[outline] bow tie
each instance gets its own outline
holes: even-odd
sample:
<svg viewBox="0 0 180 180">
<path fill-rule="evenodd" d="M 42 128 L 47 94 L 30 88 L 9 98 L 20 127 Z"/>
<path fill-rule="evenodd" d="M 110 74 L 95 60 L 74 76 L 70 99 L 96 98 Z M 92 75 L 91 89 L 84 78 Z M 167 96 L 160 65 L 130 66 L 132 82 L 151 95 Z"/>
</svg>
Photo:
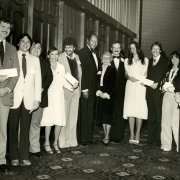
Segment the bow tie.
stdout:
<svg viewBox="0 0 180 180">
<path fill-rule="evenodd" d="M 154 58 L 153 61 L 153 65 L 154 67 L 157 63 L 157 59 Z"/>
<path fill-rule="evenodd" d="M 95 50 L 91 48 L 90 51 L 93 53 L 95 53 Z"/>
<path fill-rule="evenodd" d="M 118 58 L 119 60 L 121 56 L 120 55 L 118 56 L 113 56 L 113 59 Z"/>
</svg>

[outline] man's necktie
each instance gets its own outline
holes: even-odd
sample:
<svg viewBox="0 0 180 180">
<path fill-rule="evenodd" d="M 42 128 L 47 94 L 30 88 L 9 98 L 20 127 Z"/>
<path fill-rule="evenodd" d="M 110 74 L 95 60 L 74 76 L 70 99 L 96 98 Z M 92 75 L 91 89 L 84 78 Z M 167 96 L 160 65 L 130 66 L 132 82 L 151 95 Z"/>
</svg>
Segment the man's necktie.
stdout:
<svg viewBox="0 0 180 180">
<path fill-rule="evenodd" d="M 4 57 L 4 50 L 3 41 L 1 41 L 0 44 L 0 56 L 2 65 L 3 65 Z"/>
<path fill-rule="evenodd" d="M 92 53 L 95 53 L 95 50 L 91 48 L 92 49 L 90 49 Z"/>
<path fill-rule="evenodd" d="M 156 64 L 156 59 L 153 59 L 153 66 L 157 65 Z"/>
<path fill-rule="evenodd" d="M 25 58 L 26 54 L 22 54 L 22 68 L 24 76 L 25 78 L 27 70 L 26 67 L 26 56 Z"/>
</svg>

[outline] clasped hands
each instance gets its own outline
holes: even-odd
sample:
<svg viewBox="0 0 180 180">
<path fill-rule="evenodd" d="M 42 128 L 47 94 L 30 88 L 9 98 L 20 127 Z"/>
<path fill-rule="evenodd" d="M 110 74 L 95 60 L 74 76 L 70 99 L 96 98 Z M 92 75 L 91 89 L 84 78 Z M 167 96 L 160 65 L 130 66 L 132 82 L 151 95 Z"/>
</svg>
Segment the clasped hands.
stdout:
<svg viewBox="0 0 180 180">
<path fill-rule="evenodd" d="M 103 92 L 99 90 L 96 92 L 96 96 L 98 96 L 102 98 L 103 99 L 110 99 L 110 95 L 107 93 L 103 93 Z"/>
<path fill-rule="evenodd" d="M 162 88 L 163 88 L 164 91 L 174 92 L 175 88 L 171 82 L 165 82 L 165 83 Z"/>
</svg>

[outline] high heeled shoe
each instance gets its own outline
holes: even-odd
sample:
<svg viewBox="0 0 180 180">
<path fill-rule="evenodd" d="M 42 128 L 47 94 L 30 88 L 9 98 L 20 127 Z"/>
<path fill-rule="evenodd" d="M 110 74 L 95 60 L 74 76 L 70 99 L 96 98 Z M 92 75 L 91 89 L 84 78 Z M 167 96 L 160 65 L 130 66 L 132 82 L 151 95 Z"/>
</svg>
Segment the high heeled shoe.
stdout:
<svg viewBox="0 0 180 180">
<path fill-rule="evenodd" d="M 102 142 L 104 145 L 109 145 L 110 141 L 109 139 L 103 139 Z"/>
<path fill-rule="evenodd" d="M 134 140 L 134 144 L 139 144 L 139 140 Z"/>
<path fill-rule="evenodd" d="M 129 144 L 134 144 L 135 139 L 134 141 L 134 139 L 130 139 L 129 142 Z"/>
<path fill-rule="evenodd" d="M 58 154 L 62 153 L 61 152 L 57 144 L 54 144 L 53 146 L 56 153 Z"/>
<path fill-rule="evenodd" d="M 53 154 L 53 152 L 50 146 L 51 145 L 44 145 L 45 151 L 50 154 Z"/>
</svg>

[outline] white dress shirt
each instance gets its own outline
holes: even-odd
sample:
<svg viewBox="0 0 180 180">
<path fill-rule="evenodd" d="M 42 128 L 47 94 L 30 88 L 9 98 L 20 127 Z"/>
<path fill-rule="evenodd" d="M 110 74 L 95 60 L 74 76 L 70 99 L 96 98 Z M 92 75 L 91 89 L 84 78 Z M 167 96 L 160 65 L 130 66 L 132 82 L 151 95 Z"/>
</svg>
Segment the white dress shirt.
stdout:
<svg viewBox="0 0 180 180">
<path fill-rule="evenodd" d="M 153 66 L 155 66 L 158 62 L 160 58 L 160 55 L 158 55 L 158 56 L 154 58 L 153 56 Z"/>
<path fill-rule="evenodd" d="M 92 53 L 96 66 L 97 70 L 98 68 L 98 60 L 96 55 L 93 51 Z M 91 49 L 88 44 L 87 46 L 90 50 L 91 52 Z"/>
<path fill-rule="evenodd" d="M 115 58 L 113 59 L 116 69 L 118 69 L 119 65 L 120 58 L 119 60 L 119 58 Z"/>
</svg>

